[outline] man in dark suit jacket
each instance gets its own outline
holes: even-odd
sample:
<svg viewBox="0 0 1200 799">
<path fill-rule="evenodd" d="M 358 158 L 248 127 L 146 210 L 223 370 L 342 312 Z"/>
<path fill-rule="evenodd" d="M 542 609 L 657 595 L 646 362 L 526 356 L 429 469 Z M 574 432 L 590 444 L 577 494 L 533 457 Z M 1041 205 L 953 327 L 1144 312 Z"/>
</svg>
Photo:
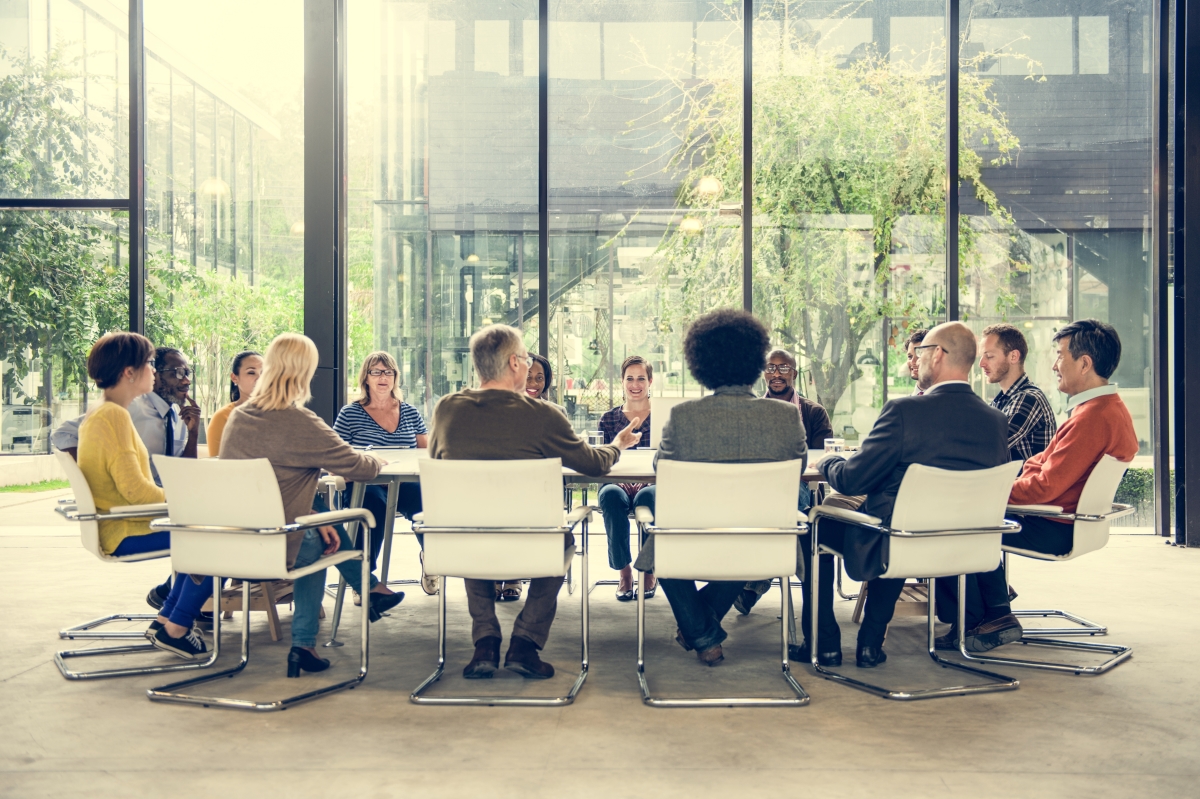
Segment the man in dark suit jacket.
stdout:
<svg viewBox="0 0 1200 799">
<path fill-rule="evenodd" d="M 995 467 L 1008 461 L 1007 416 L 989 406 L 973 392 L 966 380 L 976 357 L 976 337 L 962 322 L 951 322 L 934 327 L 916 348 L 921 379 L 929 378 L 930 388 L 921 396 L 901 397 L 887 403 L 859 452 L 848 459 L 834 455 L 817 465 L 833 489 L 843 494 L 867 494 L 862 511 L 889 523 L 897 493 L 910 463 L 955 470 L 974 470 Z M 867 572 L 850 576 L 868 580 L 868 594 L 856 652 L 856 666 L 870 668 L 886 660 L 882 643 L 904 580 L 877 578 L 886 566 L 877 561 L 863 563 Z M 877 535 L 827 518 L 820 525 L 821 541 L 841 550 L 867 547 Z M 832 581 L 821 580 L 821 605 L 832 607 Z M 825 655 L 833 650 L 823 639 L 818 642 Z M 822 619 L 822 634 L 829 627 Z M 848 569 L 855 568 L 848 557 Z"/>
</svg>

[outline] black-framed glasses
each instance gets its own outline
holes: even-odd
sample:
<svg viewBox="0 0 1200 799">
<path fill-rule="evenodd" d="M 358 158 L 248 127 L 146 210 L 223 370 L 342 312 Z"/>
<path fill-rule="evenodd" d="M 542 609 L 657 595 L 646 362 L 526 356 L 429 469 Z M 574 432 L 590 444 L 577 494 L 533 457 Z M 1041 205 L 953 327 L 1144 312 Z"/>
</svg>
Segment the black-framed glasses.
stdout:
<svg viewBox="0 0 1200 799">
<path fill-rule="evenodd" d="M 172 375 L 178 380 L 188 379 L 189 381 L 194 375 L 194 371 L 188 367 L 176 367 L 174 368 L 169 368 L 157 371 L 165 375 Z"/>
<path fill-rule="evenodd" d="M 940 348 L 944 352 L 947 354 L 951 354 L 949 350 L 939 344 L 930 344 L 928 345 L 921 345 L 913 347 L 915 353 L 919 356 L 921 350 L 936 348 Z"/>
<path fill-rule="evenodd" d="M 387 369 L 388 370 L 372 369 L 367 372 L 368 375 L 372 377 L 381 377 L 379 376 L 395 377 L 397 373 L 393 370 Z"/>
<path fill-rule="evenodd" d="M 155 365 L 155 361 L 152 357 L 152 359 L 148 360 L 146 364 L 151 370 L 151 371 L 156 373 L 157 369 Z"/>
<path fill-rule="evenodd" d="M 785 376 L 792 373 L 796 370 L 788 365 L 767 364 L 764 370 L 766 374 L 773 374 L 777 373 Z"/>
</svg>

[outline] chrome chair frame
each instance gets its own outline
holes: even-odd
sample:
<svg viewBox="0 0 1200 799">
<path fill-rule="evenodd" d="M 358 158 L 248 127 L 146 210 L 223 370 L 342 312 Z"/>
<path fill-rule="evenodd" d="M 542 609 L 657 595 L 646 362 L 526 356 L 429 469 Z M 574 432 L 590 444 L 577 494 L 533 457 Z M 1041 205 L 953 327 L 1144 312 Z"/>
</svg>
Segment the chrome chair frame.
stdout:
<svg viewBox="0 0 1200 799">
<path fill-rule="evenodd" d="M 251 700 L 204 696 L 182 693 L 183 689 L 222 678 L 232 678 L 244 670 L 249 661 L 249 609 L 252 577 L 244 575 L 231 575 L 243 580 L 243 598 L 241 655 L 239 663 L 231 668 L 147 690 L 147 698 L 155 701 L 264 712 L 284 710 L 297 704 L 347 689 L 353 689 L 365 680 L 368 670 L 369 634 L 369 603 L 363 602 L 361 616 L 361 650 L 359 671 L 355 677 L 297 695 L 266 702 Z M 275 528 L 257 529 L 172 524 L 169 518 L 154 520 L 151 529 L 162 530 L 254 535 L 282 535 L 352 520 L 364 522 L 364 545 L 357 558 L 361 564 L 363 585 L 370 584 L 369 555 L 370 527 L 373 519 L 366 509 L 349 509 L 301 517 L 295 523 Z M 214 641 L 219 641 L 221 614 L 217 611 L 214 615 Z M 214 576 L 215 598 L 219 598 L 220 579 Z M 217 656 L 217 649 L 214 643 L 213 661 Z"/>
<path fill-rule="evenodd" d="M 794 636 L 794 621 L 791 592 L 791 575 L 780 575 L 779 580 L 781 592 L 781 675 L 796 697 L 760 697 L 670 698 L 654 697 L 651 693 L 645 673 L 645 585 L 643 579 L 638 579 L 637 644 L 637 675 L 644 705 L 660 708 L 703 707 L 797 707 L 809 704 L 811 698 L 791 673 L 789 658 L 789 638 Z M 645 535 L 718 535 L 722 534 L 789 535 L 794 537 L 808 533 L 807 515 L 799 511 L 797 526 L 793 528 L 721 528 L 701 529 L 657 528 L 653 526 L 654 518 L 647 507 L 638 507 L 635 520 Z"/>
<path fill-rule="evenodd" d="M 825 678 L 890 700 L 905 701 L 1016 690 L 1020 681 L 1010 677 L 948 660 L 938 655 L 935 646 L 936 597 L 930 590 L 927 618 L 927 643 L 929 658 L 942 667 L 954 668 L 991 679 L 996 682 L 913 690 L 894 690 L 843 675 L 821 666 L 818 661 L 819 643 L 819 591 L 813 591 L 810 612 L 812 636 L 811 649 L 811 666 L 815 672 Z M 1006 520 L 1002 527 L 964 530 L 946 530 L 911 532 L 884 526 L 879 518 L 856 512 L 818 506 L 812 514 L 814 544 L 810 565 L 813 584 L 819 585 L 819 554 L 826 553 L 841 557 L 842 553 L 819 542 L 819 521 L 826 517 L 891 536 L 917 538 L 932 536 L 953 536 L 1018 532 L 1021 526 Z M 960 648 L 965 650 L 965 603 L 958 602 L 958 624 Z M 965 596 L 966 575 L 961 573 L 958 577 L 959 596 Z"/>
<path fill-rule="evenodd" d="M 153 621 L 158 615 L 130 613 L 110 615 L 59 631 L 59 637 L 63 639 L 104 640 L 136 640 L 144 643 L 112 647 L 58 651 L 53 659 L 63 677 L 69 680 L 83 680 L 145 675 L 202 669 L 212 666 L 219 655 L 219 639 L 214 632 L 214 650 L 206 660 L 167 665 L 106 669 L 86 672 L 71 670 L 65 662 L 70 659 L 116 655 L 157 653 L 164 654 L 145 639 L 144 631 L 101 631 L 94 628 L 114 622 Z M 157 514 L 166 512 L 166 504 L 115 507 L 108 513 L 80 514 L 72 501 L 61 501 L 55 511 L 70 521 L 85 522 L 140 518 L 151 518 Z M 169 557 L 169 549 L 129 556 L 109 558 L 119 562 L 137 562 Z"/>
<path fill-rule="evenodd" d="M 1107 635 L 1107 628 L 1062 610 L 1014 610 L 1013 615 L 1019 618 L 1048 617 L 1054 616 L 1078 623 L 1081 627 L 1045 628 L 1024 631 L 1019 644 L 1080 651 L 1103 655 L 1110 655 L 1109 659 L 1096 666 L 1082 666 L 1074 664 L 1036 661 L 968 653 L 960 640 L 960 653 L 964 658 L 973 661 L 1072 673 L 1078 676 L 1096 676 L 1110 670 L 1132 656 L 1133 648 L 1121 645 L 1059 640 L 1043 636 L 1068 635 Z M 1010 506 L 1009 510 L 1015 512 L 1018 508 L 1021 515 L 1036 516 L 1072 521 L 1099 522 L 1127 515 L 1133 511 L 1133 506 L 1113 502 L 1110 513 L 1097 515 L 1064 513 L 1038 509 L 1034 506 Z M 1008 554 L 1015 554 L 1039 560 L 1052 561 L 1068 560 L 1069 556 L 1058 556 L 1002 546 L 1006 577 L 1008 573 Z"/>
<path fill-rule="evenodd" d="M 410 693 L 410 703 L 425 705 L 516 706 L 559 707 L 572 704 L 589 674 L 589 640 L 590 636 L 589 591 L 581 591 L 581 670 L 567 694 L 555 697 L 453 696 L 423 696 L 424 691 L 440 679 L 444 672 L 446 661 L 446 606 L 445 575 L 440 575 L 444 581 L 438 595 L 438 658 L 436 670 Z M 571 510 L 562 527 L 546 528 L 488 528 L 428 527 L 421 521 L 414 521 L 414 530 L 427 534 L 481 534 L 530 533 L 565 536 L 581 525 L 580 546 L 576 553 L 582 556 L 582 582 L 586 586 L 588 577 L 588 525 L 591 514 L 599 509 L 589 505 L 582 505 Z"/>
<path fill-rule="evenodd" d="M 384 528 L 378 532 L 385 536 L 381 559 L 381 571 L 380 582 L 386 585 L 421 585 L 421 579 L 388 580 L 388 576 L 398 496 L 398 491 L 393 490 L 393 484 L 389 480 L 385 509 Z M 337 637 L 344 605 L 346 586 L 345 578 L 339 572 L 338 581 L 327 586 L 326 591 L 335 601 L 331 619 L 331 629 L 328 641 L 321 645 L 325 648 L 340 647 L 344 645 Z M 341 492 L 345 490 L 345 479 L 339 476 L 328 475 L 321 477 L 320 484 L 327 491 L 328 505 L 331 511 L 341 510 Z M 351 490 L 351 508 L 362 507 L 367 482 L 357 482 Z M 356 547 L 358 522 L 351 522 L 347 527 L 347 534 Z"/>
</svg>

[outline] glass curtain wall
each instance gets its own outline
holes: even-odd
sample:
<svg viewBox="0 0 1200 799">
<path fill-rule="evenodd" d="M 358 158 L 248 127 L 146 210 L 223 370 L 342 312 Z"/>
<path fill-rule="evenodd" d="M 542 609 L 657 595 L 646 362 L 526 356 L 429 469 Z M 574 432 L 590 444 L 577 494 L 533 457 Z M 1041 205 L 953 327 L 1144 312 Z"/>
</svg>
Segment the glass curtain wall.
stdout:
<svg viewBox="0 0 1200 799">
<path fill-rule="evenodd" d="M 349 196 L 350 354 L 348 396 L 358 395 L 357 377 L 362 358 L 373 349 L 389 350 L 399 361 L 404 397 L 428 418 L 439 397 L 475 383 L 467 345 L 470 335 L 484 325 L 502 323 L 521 327 L 530 349 L 536 351 L 538 301 L 538 4 L 535 0 L 501 3 L 473 0 L 405 2 L 355 0 L 348 5 Z"/>
<path fill-rule="evenodd" d="M 127 19 L 114 9 L 70 0 L 5 0 L 0 3 L 0 106 L 6 110 L 0 133 L 0 198 L 50 202 L 61 200 L 119 200 L 128 196 Z M 105 210 L 0 210 L 0 403 L 0 454 L 49 452 L 49 433 L 58 419 L 74 417 L 89 404 L 88 381 L 84 364 L 91 342 L 104 330 L 125 328 L 128 321 L 128 213 Z"/>
<path fill-rule="evenodd" d="M 1053 334 L 1073 319 L 1096 318 L 1114 325 L 1122 339 L 1122 360 L 1112 380 L 1130 411 L 1141 448 L 1119 500 L 1139 504 L 1139 513 L 1117 523 L 1147 527 L 1153 525 L 1152 474 L 1152 294 L 1153 46 L 1151 1 L 964 2 L 961 14 L 962 55 L 960 109 L 971 109 L 966 86 L 982 85 L 995 115 L 1007 121 L 1009 142 L 963 126 L 964 179 L 960 187 L 962 222 L 960 305 L 963 318 L 978 330 L 1003 320 L 1021 327 L 1031 345 L 1026 367 L 1031 380 L 1043 388 L 1061 421 L 1066 416 L 1066 397 L 1055 389 Z M 975 371 L 976 390 L 989 400 L 998 390 Z M 967 151 L 977 154 L 977 185 L 967 178 Z"/>
<path fill-rule="evenodd" d="M 156 344 L 179 347 L 195 365 L 192 396 L 201 406 L 204 419 L 228 402 L 229 367 L 236 353 L 248 349 L 262 351 L 279 332 L 303 330 L 303 0 L 266 0 L 249 5 L 224 0 L 197 5 L 164 0 L 145 0 L 146 134 L 147 333 Z"/>
<path fill-rule="evenodd" d="M 913 392 L 902 345 L 910 330 L 945 320 L 946 46 L 943 21 L 944 3 L 911 1 L 851 4 L 773 0 L 756 5 L 753 66 L 754 266 L 753 310 L 769 323 L 776 345 L 795 354 L 800 368 L 796 389 L 828 410 L 836 432 L 852 442 L 867 434 L 887 398 Z M 1002 135 L 1003 120 L 963 113 L 964 124 L 982 125 L 993 137 Z"/>
<path fill-rule="evenodd" d="M 653 364 L 655 396 L 699 396 L 699 388 L 683 365 L 681 338 L 689 320 L 711 308 L 742 305 L 741 208 L 741 148 L 743 56 L 740 4 L 675 0 L 651 3 L 558 0 L 549 4 L 549 180 L 550 276 L 549 356 L 557 383 L 556 400 L 565 407 L 577 429 L 594 429 L 598 416 L 622 401 L 620 365 L 628 355 L 641 355 Z"/>
</svg>

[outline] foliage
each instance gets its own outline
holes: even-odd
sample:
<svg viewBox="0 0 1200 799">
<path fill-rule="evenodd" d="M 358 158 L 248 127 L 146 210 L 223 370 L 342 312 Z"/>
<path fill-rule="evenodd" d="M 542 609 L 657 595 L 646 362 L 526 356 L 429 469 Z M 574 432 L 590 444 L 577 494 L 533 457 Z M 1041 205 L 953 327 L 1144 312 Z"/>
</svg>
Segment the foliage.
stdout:
<svg viewBox="0 0 1200 799">
<path fill-rule="evenodd" d="M 30 493 L 60 490 L 69 488 L 70 484 L 68 480 L 46 480 L 40 482 L 18 485 L 0 486 L 0 493 Z"/>
<path fill-rule="evenodd" d="M 879 332 L 883 319 L 900 318 L 921 326 L 944 312 L 945 125 L 944 44 L 910 63 L 865 48 L 843 58 L 817 48 L 818 35 L 800 22 L 777 26 L 755 43 L 754 128 L 754 308 L 784 344 L 795 348 L 810 367 L 819 402 L 832 411 L 850 382 L 862 375 L 856 357 L 864 339 Z M 703 79 L 667 78 L 660 108 L 680 145 L 661 171 L 683 177 L 677 207 L 691 208 L 704 225 L 677 225 L 664 238 L 658 253 L 663 283 L 676 287 L 662 307 L 663 318 L 677 329 L 706 308 L 741 304 L 741 235 L 718 211 L 723 206 L 741 208 L 743 51 L 737 39 L 705 47 L 719 54 L 703 62 Z M 960 76 L 960 172 L 986 210 L 985 218 L 963 218 L 959 257 L 964 274 L 987 267 L 984 251 L 1000 251 L 1006 267 L 993 292 L 1002 307 L 1011 300 L 1002 283 L 1010 269 L 1023 267 L 1009 258 L 1012 219 L 980 178 L 984 148 L 999 155 L 990 164 L 1005 164 L 1019 146 L 984 79 L 966 61 Z M 807 16 L 789 3 L 791 19 Z"/>
</svg>

